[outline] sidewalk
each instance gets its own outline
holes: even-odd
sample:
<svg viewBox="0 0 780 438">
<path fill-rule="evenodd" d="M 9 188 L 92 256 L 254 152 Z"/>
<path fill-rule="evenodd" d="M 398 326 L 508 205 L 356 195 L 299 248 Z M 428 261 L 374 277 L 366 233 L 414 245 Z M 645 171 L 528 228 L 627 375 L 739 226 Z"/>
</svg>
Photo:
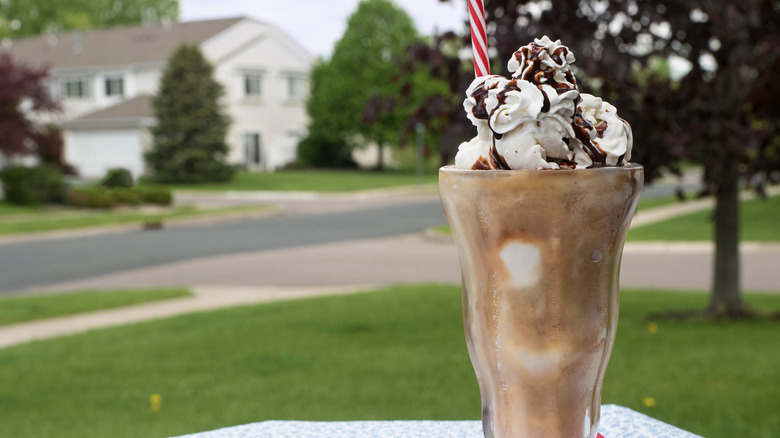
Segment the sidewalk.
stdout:
<svg viewBox="0 0 780 438">
<path fill-rule="evenodd" d="M 82 333 L 95 329 L 131 324 L 150 320 L 203 311 L 210 311 L 230 307 L 274 301 L 297 299 L 323 295 L 337 295 L 357 293 L 371 290 L 372 286 L 342 286 L 336 287 L 283 288 L 273 287 L 248 288 L 244 287 L 229 288 L 221 287 L 193 287 L 194 297 L 180 298 L 130 306 L 119 308 L 16 324 L 0 327 L 0 349 L 28 342 L 56 337 Z"/>
</svg>

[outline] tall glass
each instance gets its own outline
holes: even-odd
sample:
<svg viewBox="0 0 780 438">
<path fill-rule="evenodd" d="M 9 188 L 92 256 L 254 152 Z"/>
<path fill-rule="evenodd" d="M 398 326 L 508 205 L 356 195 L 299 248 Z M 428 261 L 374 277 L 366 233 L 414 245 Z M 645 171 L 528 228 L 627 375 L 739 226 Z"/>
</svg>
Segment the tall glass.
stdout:
<svg viewBox="0 0 780 438">
<path fill-rule="evenodd" d="M 614 342 L 618 316 L 619 271 L 625 238 L 643 183 L 643 168 L 630 163 L 626 166 L 582 170 L 500 171 L 480 171 L 458 170 L 450 166 L 439 169 L 439 184 L 441 199 L 458 250 L 463 282 L 463 317 L 467 346 L 480 388 L 484 435 L 488 438 L 596 438 L 599 423 L 602 383 Z"/>
</svg>

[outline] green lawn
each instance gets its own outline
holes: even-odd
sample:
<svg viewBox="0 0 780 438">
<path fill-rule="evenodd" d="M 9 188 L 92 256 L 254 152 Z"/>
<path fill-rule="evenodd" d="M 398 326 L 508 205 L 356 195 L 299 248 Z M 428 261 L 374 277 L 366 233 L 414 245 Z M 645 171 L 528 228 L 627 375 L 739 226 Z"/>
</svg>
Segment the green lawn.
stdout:
<svg viewBox="0 0 780 438">
<path fill-rule="evenodd" d="M 189 315 L 40 342 L 0 350 L 0 410 L 3 414 L 0 436 L 115 437 L 162 437 L 270 419 L 327 420 L 388 419 L 477 419 L 480 414 L 480 401 L 462 335 L 459 287 L 430 285 L 392 288 L 378 293 L 274 303 Z M 707 300 L 704 294 L 645 292 L 625 292 L 623 298 L 617 343 L 606 379 L 604 402 L 621 404 L 708 437 L 771 437 L 780 429 L 780 388 L 776 385 L 780 360 L 777 320 L 737 321 L 658 321 L 658 334 L 649 332 L 647 314 L 664 310 L 702 308 Z M 780 296 L 748 296 L 755 307 L 780 308 Z M 161 398 L 158 411 L 151 409 L 150 397 L 157 393 Z M 645 397 L 653 397 L 657 404 L 651 408 L 642 405 Z"/>
<path fill-rule="evenodd" d="M 3 199 L 0 199 L 0 217 L 11 215 L 31 213 L 36 213 L 44 210 L 40 207 L 26 206 L 19 206 L 9 203 Z"/>
<path fill-rule="evenodd" d="M 414 172 L 410 170 L 389 170 L 381 172 L 362 170 L 286 170 L 273 173 L 259 172 L 238 172 L 232 182 L 222 183 L 212 183 L 181 185 L 171 185 L 176 190 L 229 191 L 308 191 L 329 192 L 352 191 L 414 185 L 419 182 Z M 423 183 L 437 183 L 438 175 L 436 171 L 427 168 L 422 180 Z"/>
<path fill-rule="evenodd" d="M 45 208 L 41 207 L 33 210 L 29 207 L 19 207 L 6 204 L 0 204 L 0 235 L 84 228 L 112 225 L 165 221 L 166 220 L 208 216 L 217 216 L 238 213 L 264 210 L 270 207 L 262 205 L 233 207 L 218 209 L 198 209 L 192 206 L 187 206 L 149 210 L 139 209 L 101 210 L 62 208 Z"/>
<path fill-rule="evenodd" d="M 694 241 L 713 240 L 712 209 L 706 210 L 631 229 L 628 235 L 628 240 L 687 240 Z M 766 200 L 754 199 L 742 202 L 740 214 L 740 232 L 742 241 L 780 241 L 780 196 L 774 196 Z"/>
<path fill-rule="evenodd" d="M 181 297 L 192 296 L 191 292 L 186 288 L 173 289 L 129 290 L 95 291 L 85 291 L 57 294 L 15 296 L 0 298 L 0 326 L 10 324 L 92 311 L 108 309 L 148 302 Z"/>
</svg>

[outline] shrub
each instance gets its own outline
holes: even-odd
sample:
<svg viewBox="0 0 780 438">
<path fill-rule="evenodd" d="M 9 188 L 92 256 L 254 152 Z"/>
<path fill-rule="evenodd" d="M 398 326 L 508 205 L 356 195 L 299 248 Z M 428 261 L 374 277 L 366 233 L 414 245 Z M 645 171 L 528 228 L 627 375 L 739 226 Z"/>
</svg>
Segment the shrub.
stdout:
<svg viewBox="0 0 780 438">
<path fill-rule="evenodd" d="M 173 201 L 172 191 L 169 187 L 161 186 L 152 186 L 148 187 L 141 188 L 141 197 L 143 202 L 146 203 L 160 205 L 171 205 Z"/>
<path fill-rule="evenodd" d="M 139 190 L 131 188 L 123 187 L 117 187 L 110 191 L 110 193 L 115 203 L 115 204 L 134 205 L 138 205 L 142 203 L 142 199 L 141 198 L 142 194 Z"/>
<path fill-rule="evenodd" d="M 42 165 L 35 167 L 13 167 L 7 169 L 0 174 L 3 184 L 6 199 L 9 203 L 21 205 L 37 205 L 48 202 L 63 202 L 65 189 L 61 172 L 52 165 Z"/>
<path fill-rule="evenodd" d="M 310 133 L 308 137 L 304 138 L 298 145 L 298 160 L 302 166 L 306 166 L 324 168 L 353 168 L 358 167 L 351 157 L 351 151 L 343 141 L 326 136 Z"/>
<path fill-rule="evenodd" d="M 74 187 L 69 190 L 67 196 L 67 203 L 72 206 L 86 208 L 90 208 L 109 209 L 115 206 L 116 202 L 112 192 L 104 187 L 96 186 L 88 186 L 84 187 Z"/>
<path fill-rule="evenodd" d="M 134 181 L 131 173 L 129 170 L 122 168 L 115 168 L 109 170 L 101 180 L 100 185 L 104 187 L 111 188 L 121 187 L 128 188 L 134 186 Z"/>
</svg>

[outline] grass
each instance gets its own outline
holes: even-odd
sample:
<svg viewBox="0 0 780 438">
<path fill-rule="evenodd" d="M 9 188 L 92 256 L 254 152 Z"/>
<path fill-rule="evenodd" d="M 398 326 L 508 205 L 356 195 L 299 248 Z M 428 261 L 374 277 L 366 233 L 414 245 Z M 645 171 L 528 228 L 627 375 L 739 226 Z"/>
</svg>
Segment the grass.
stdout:
<svg viewBox="0 0 780 438">
<path fill-rule="evenodd" d="M 274 173 L 258 172 L 239 172 L 232 181 L 224 183 L 212 183 L 181 185 L 171 185 L 175 190 L 227 191 L 302 191 L 335 192 L 388 188 L 392 187 L 414 185 L 419 182 L 413 170 L 388 170 L 381 172 L 362 170 L 286 170 Z M 437 172 L 427 168 L 422 180 L 423 183 L 436 183 L 438 176 Z"/>
<path fill-rule="evenodd" d="M 459 286 L 424 285 L 394 288 L 376 293 L 275 303 L 195 314 L 18 346 L 0 351 L 0 409 L 3 413 L 0 436 L 117 437 L 161 437 L 271 419 L 325 420 L 390 419 L 478 419 L 480 411 L 479 395 L 462 338 Z M 655 321 L 659 329 L 654 335 L 648 329 L 647 313 L 704 307 L 707 297 L 702 294 L 646 292 L 627 292 L 622 295 L 621 326 L 605 385 L 604 402 L 622 404 L 706 437 L 771 437 L 780 427 L 780 389 L 777 385 L 780 346 L 777 342 L 778 321 L 763 320 L 745 321 Z M 753 306 L 779 309 L 780 296 L 749 296 Z M 162 397 L 158 412 L 151 408 L 150 398 L 154 393 Z M 657 400 L 653 408 L 642 403 L 647 396 Z"/>
<path fill-rule="evenodd" d="M 713 239 L 713 225 L 711 219 L 713 209 L 706 210 L 631 229 L 628 235 L 628 240 L 708 241 Z M 780 227 L 778 223 L 780 216 L 780 196 L 775 196 L 765 200 L 755 199 L 741 202 L 740 221 L 740 232 L 742 241 L 780 241 Z"/>
<path fill-rule="evenodd" d="M 0 217 L 11 215 L 33 213 L 41 212 L 42 208 L 41 207 L 27 206 L 19 206 L 9 203 L 3 199 L 0 199 Z"/>
<path fill-rule="evenodd" d="M 191 296 L 193 295 L 188 289 L 180 288 L 178 289 L 127 290 L 97 291 L 84 291 L 69 293 L 46 295 L 29 295 L 0 298 L 0 326 L 16 323 L 37 320 L 86 312 L 115 308 L 154 301 Z"/>
<path fill-rule="evenodd" d="M 18 207 L 0 203 L 0 235 L 74 229 L 114 225 L 154 222 L 176 219 L 224 215 L 245 212 L 258 211 L 270 208 L 264 205 L 245 206 L 215 209 L 201 209 L 191 206 L 187 206 L 157 209 L 135 209 L 97 210 L 64 208 L 47 208 L 41 207 L 32 211 L 29 207 Z"/>
</svg>

